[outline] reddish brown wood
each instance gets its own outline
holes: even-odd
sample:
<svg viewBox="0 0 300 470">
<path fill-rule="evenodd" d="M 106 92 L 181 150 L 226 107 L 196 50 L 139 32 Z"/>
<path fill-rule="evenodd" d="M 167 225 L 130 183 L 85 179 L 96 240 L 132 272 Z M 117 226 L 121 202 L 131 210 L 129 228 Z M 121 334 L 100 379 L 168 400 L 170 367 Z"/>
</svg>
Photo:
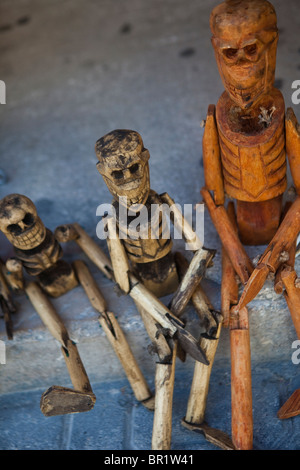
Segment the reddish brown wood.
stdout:
<svg viewBox="0 0 300 470">
<path fill-rule="evenodd" d="M 297 389 L 284 404 L 280 409 L 277 414 L 278 418 L 281 419 L 285 419 L 296 416 L 300 414 L 300 389 Z"/>
<path fill-rule="evenodd" d="M 216 206 L 209 192 L 204 188 L 200 191 L 209 212 L 213 223 L 220 237 L 222 244 L 228 255 L 234 268 L 242 283 L 245 284 L 248 280 L 253 270 L 253 265 L 239 239 L 235 229 L 232 224 L 224 206 Z"/>
<path fill-rule="evenodd" d="M 238 285 L 236 273 L 224 247 L 222 247 L 222 272 L 221 295 L 221 312 L 223 316 L 223 326 L 228 328 L 229 324 L 230 310 L 232 306 L 238 304 Z M 237 230 L 234 205 L 233 202 L 229 202 L 227 209 L 227 213 L 230 220 L 235 231 Z"/>
<path fill-rule="evenodd" d="M 278 230 L 266 249 L 245 287 L 238 305 L 240 309 L 248 304 L 252 300 L 253 300 L 262 287 L 270 271 L 271 272 L 276 273 L 278 268 L 289 259 L 289 253 L 294 244 L 300 229 L 300 197 L 297 197 L 289 209 Z"/>
<path fill-rule="evenodd" d="M 205 180 L 205 186 L 208 190 L 213 191 L 215 203 L 218 205 L 223 204 L 225 199 L 224 190 L 222 168 L 219 143 L 217 127 L 215 119 L 215 105 L 209 105 L 205 127 L 202 143 L 204 172 Z"/>
<path fill-rule="evenodd" d="M 266 201 L 255 202 L 241 201 L 237 200 L 237 219 L 239 230 L 239 236 L 242 243 L 246 245 L 263 245 L 268 244 L 275 234 L 279 226 L 282 208 L 282 197 L 281 195 L 273 199 Z"/>
<path fill-rule="evenodd" d="M 231 392 L 232 414 L 232 440 L 237 450 L 251 450 L 253 445 L 253 426 L 252 403 L 251 367 L 250 340 L 249 329 L 231 329 L 230 333 L 231 355 Z"/>
<path fill-rule="evenodd" d="M 300 312 L 299 308 L 300 304 L 300 288 L 295 286 L 295 282 L 297 279 L 297 274 L 294 269 L 290 266 L 286 266 L 284 270 L 282 271 L 281 276 L 283 282 L 286 290 L 285 289 L 284 295 L 290 312 L 297 335 L 298 339 L 300 339 Z"/>
</svg>

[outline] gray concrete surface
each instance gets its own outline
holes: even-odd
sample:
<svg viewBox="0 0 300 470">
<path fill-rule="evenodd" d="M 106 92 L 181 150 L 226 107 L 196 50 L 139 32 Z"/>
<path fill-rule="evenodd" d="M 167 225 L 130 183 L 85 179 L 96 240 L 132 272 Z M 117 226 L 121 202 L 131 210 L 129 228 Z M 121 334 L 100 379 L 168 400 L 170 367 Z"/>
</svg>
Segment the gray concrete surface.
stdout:
<svg viewBox="0 0 300 470">
<path fill-rule="evenodd" d="M 0 165 L 8 179 L 0 188 L 0 197 L 13 192 L 25 194 L 34 201 L 45 224 L 52 230 L 59 224 L 79 221 L 96 241 L 96 208 L 100 203 L 110 203 L 111 197 L 95 167 L 94 143 L 99 137 L 116 128 L 130 128 L 140 132 L 150 153 L 151 187 L 159 193 L 166 191 L 180 204 L 200 202 L 199 190 L 203 183 L 201 144 L 203 130 L 200 125 L 209 104 L 216 102 L 223 89 L 210 43 L 209 14 L 216 1 L 168 1 L 48 0 L 0 0 L 0 79 L 6 82 L 8 103 L 0 106 Z M 14 316 L 15 338 L 10 343 L 6 339 L 4 325 L 0 322 L 0 334 L 6 345 L 7 363 L 1 366 L 1 448 L 52 448 L 149 449 L 152 417 L 134 401 L 121 368 L 97 322 L 97 315 L 79 287 L 54 302 L 79 350 L 97 396 L 97 407 L 89 413 L 70 417 L 47 419 L 39 412 L 39 394 L 52 384 L 68 385 L 69 380 L 58 344 L 45 329 L 25 296 L 17 297 L 18 311 Z M 249 307 L 252 351 L 255 423 L 255 447 L 266 449 L 299 449 L 299 417 L 281 423 L 275 416 L 279 406 L 297 386 L 298 366 L 291 363 L 292 343 L 296 337 L 284 298 L 273 293 L 272 280 L 268 280 L 262 291 Z M 291 107 L 292 81 L 299 79 L 300 61 L 299 27 L 300 19 L 298 0 L 275 1 L 280 32 L 276 78 L 287 105 Z M 152 383 L 156 357 L 148 355 L 149 340 L 131 299 L 117 296 L 111 283 L 89 263 L 91 269 L 108 302 L 110 310 L 114 311 L 147 378 Z M 217 427 L 230 432 L 229 345 L 228 332 L 223 331 L 217 353 L 207 413 Z M 194 362 L 190 357 L 185 363 L 178 362 L 174 412 L 174 449 L 205 449 L 207 444 L 180 427 L 179 421 L 184 413 L 188 390 L 187 381 L 191 380 Z M 207 273 L 206 287 L 216 307 L 220 305 L 220 243 L 207 214 L 205 220 L 205 244 L 218 250 L 213 266 Z M 199 325 L 193 309 L 188 309 L 185 315 L 192 333 L 199 334 Z M 73 243 L 64 246 L 66 259 L 85 258 Z M 0 255 L 4 260 L 12 254 L 12 249 L 0 233 Z M 251 258 L 262 252 L 263 247 L 248 249 Z M 119 419 L 117 431 L 111 441 L 106 437 L 115 429 L 115 417 Z M 16 425 L 23 423 L 22 430 L 16 436 Z M 295 114 L 300 120 L 300 107 L 294 106 Z M 183 251 L 183 244 L 176 240 L 175 247 Z M 105 241 L 98 242 L 105 251 Z"/>
</svg>

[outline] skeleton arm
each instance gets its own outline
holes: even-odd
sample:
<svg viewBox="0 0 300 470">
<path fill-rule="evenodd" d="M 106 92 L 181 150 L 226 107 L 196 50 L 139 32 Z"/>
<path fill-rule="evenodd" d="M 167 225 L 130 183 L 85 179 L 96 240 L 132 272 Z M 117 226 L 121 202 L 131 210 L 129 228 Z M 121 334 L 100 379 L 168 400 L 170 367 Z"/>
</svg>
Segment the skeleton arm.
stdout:
<svg viewBox="0 0 300 470">
<path fill-rule="evenodd" d="M 288 157 L 291 173 L 296 190 L 297 194 L 300 195 L 300 126 L 297 121 L 297 119 L 292 108 L 288 108 L 286 115 L 286 150 Z"/>
<path fill-rule="evenodd" d="M 209 105 L 202 143 L 203 153 L 203 160 L 205 183 L 205 188 L 208 190 L 213 192 L 215 204 L 217 205 L 223 205 L 225 200 L 224 189 L 220 151 L 219 140 L 215 116 L 215 105 Z"/>
<path fill-rule="evenodd" d="M 170 212 L 170 216 L 175 228 L 182 234 L 185 240 L 188 245 L 188 249 L 195 251 L 199 250 L 203 245 L 203 243 L 198 236 L 186 219 L 183 216 L 181 211 L 175 203 L 173 199 L 166 193 L 160 194 L 160 199 L 169 206 L 171 210 Z"/>
</svg>

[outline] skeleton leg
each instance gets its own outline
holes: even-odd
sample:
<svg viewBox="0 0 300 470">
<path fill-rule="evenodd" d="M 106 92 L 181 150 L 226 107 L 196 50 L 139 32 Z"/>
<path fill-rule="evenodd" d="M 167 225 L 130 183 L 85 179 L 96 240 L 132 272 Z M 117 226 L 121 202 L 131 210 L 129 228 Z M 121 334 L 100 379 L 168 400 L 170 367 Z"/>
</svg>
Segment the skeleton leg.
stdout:
<svg viewBox="0 0 300 470">
<path fill-rule="evenodd" d="M 172 414 L 173 396 L 175 373 L 175 369 L 177 341 L 175 341 L 173 349 L 171 361 L 168 363 L 156 363 L 155 384 L 155 406 L 152 437 L 152 450 L 169 450 L 171 446 L 172 424 Z"/>
<path fill-rule="evenodd" d="M 175 372 L 175 365 L 177 350 L 176 342 L 172 342 L 174 346 L 170 345 L 163 334 L 161 328 L 138 302 L 135 302 L 144 324 L 152 343 L 153 348 L 158 357 L 158 362 L 156 363 L 155 378 L 155 402 L 153 426 L 152 437 L 152 450 L 169 450 L 171 445 L 173 392 Z"/>
<path fill-rule="evenodd" d="M 222 322 L 220 313 L 215 311 L 209 301 L 200 284 L 199 284 L 193 292 L 191 299 L 196 311 L 198 314 L 202 324 L 208 333 L 206 336 L 201 337 L 200 341 L 201 347 L 204 351 L 209 362 L 208 366 L 195 361 L 194 373 L 185 417 L 182 421 L 182 425 L 190 430 L 203 433 L 208 441 L 226 450 L 233 449 L 233 445 L 229 437 L 223 432 L 208 426 L 204 421 L 211 371 L 221 332 Z M 180 279 L 186 273 L 188 266 L 188 261 L 180 253 L 176 253 L 175 257 Z"/>
<path fill-rule="evenodd" d="M 31 282 L 25 287 L 25 291 L 35 309 L 50 332 L 62 345 L 62 352 L 75 390 L 58 386 L 52 386 L 42 395 L 41 402 L 41 410 L 45 416 L 50 416 L 87 411 L 93 408 L 96 399 L 94 395 L 87 375 L 79 355 L 76 345 L 70 339 L 67 331 L 61 319 L 55 310 L 48 298 L 41 289 L 35 282 Z"/>
<path fill-rule="evenodd" d="M 106 303 L 98 287 L 89 270 L 83 261 L 74 261 L 73 266 L 79 281 L 84 289 L 92 305 L 99 312 L 99 321 L 118 358 L 120 361 L 137 400 L 141 402 L 147 409 L 154 409 L 154 400 L 147 383 L 140 369 L 128 343 L 124 334 L 112 312 L 107 311 Z"/>
<path fill-rule="evenodd" d="M 227 253 L 223 247 L 222 258 L 222 280 L 221 295 L 222 313 L 224 317 L 224 326 L 229 326 L 230 330 L 231 370 L 231 395 L 232 417 L 232 424 L 231 422 L 233 444 L 237 450 L 252 450 L 253 432 L 252 401 L 251 376 L 251 365 L 250 342 L 248 315 L 246 307 L 240 311 L 235 311 L 235 306 L 238 301 L 238 282 L 235 271 Z M 232 202 L 228 204 L 227 212 L 230 220 L 235 231 L 237 231 L 234 206 Z"/>
</svg>

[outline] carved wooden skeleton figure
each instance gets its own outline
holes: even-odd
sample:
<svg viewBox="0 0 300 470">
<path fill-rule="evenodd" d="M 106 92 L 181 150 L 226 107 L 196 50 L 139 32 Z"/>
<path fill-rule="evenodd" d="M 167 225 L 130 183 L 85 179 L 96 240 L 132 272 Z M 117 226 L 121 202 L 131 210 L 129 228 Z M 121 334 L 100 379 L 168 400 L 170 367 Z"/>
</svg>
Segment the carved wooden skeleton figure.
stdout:
<svg viewBox="0 0 300 470">
<path fill-rule="evenodd" d="M 8 260 L 6 264 L 7 270 L 7 279 L 12 288 L 16 291 L 24 290 L 46 326 L 52 334 L 61 344 L 63 353 L 75 390 L 58 386 L 50 387 L 43 395 L 41 401 L 41 410 L 47 416 L 85 411 L 92 409 L 96 400 L 87 375 L 74 342 L 70 339 L 67 331 L 61 319 L 55 311 L 46 294 L 52 297 L 57 297 L 67 292 L 78 284 L 77 278 L 73 267 L 62 259 L 63 252 L 59 244 L 50 230 L 46 228 L 37 213 L 36 208 L 30 199 L 22 195 L 13 194 L 7 196 L 0 201 L 0 229 L 14 246 L 16 258 Z M 23 267 L 29 275 L 37 278 L 36 282 L 25 282 L 22 271 Z"/>
<path fill-rule="evenodd" d="M 116 282 L 124 293 L 131 293 L 130 271 L 155 295 L 159 297 L 175 292 L 170 308 L 172 313 L 179 317 L 190 296 L 184 294 L 180 287 L 177 268 L 172 251 L 172 241 L 170 236 L 164 236 L 167 221 L 161 208 L 163 204 L 173 208 L 174 202 L 166 193 L 159 195 L 150 188 L 149 169 L 149 151 L 145 149 L 140 134 L 131 130 L 115 130 L 101 138 L 96 142 L 97 167 L 114 199 L 113 204 L 116 220 L 111 217 L 107 218 L 108 236 L 107 240 Z M 158 323 L 153 320 L 145 310 L 142 299 L 135 299 L 136 305 L 141 315 L 148 333 L 154 345 L 159 359 L 156 368 L 156 387 L 155 412 L 152 441 L 152 449 L 166 449 L 170 448 L 175 358 L 178 352 L 177 341 L 173 342 L 157 328 Z M 213 256 L 210 250 L 201 249 L 202 244 L 189 224 L 174 208 L 173 221 L 181 231 L 185 240 L 193 244 L 196 260 L 195 265 L 201 266 L 201 274 L 198 280 L 203 276 L 205 268 Z M 140 215 L 146 209 L 146 216 L 140 224 L 140 236 L 132 233 L 131 228 L 132 220 Z M 208 323 L 217 329 L 219 318 L 212 315 L 216 312 L 211 309 L 206 312 Z M 201 362 L 208 363 L 206 358 L 199 358 Z M 124 211 L 126 218 L 122 218 Z"/>
<path fill-rule="evenodd" d="M 153 207 L 159 208 L 163 202 L 158 194 L 150 188 L 149 168 L 148 161 L 150 156 L 148 150 L 144 148 L 142 138 L 137 132 L 124 130 L 116 130 L 98 140 L 96 146 L 96 153 L 99 160 L 97 167 L 114 199 L 113 206 L 116 212 L 119 236 L 122 240 L 129 260 L 135 273 L 142 278 L 144 284 L 159 297 L 166 295 L 174 291 L 178 284 L 178 279 L 175 265 L 172 254 L 172 241 L 170 237 L 163 239 L 162 234 L 167 222 L 164 214 L 160 212 L 157 218 L 153 212 Z M 142 206 L 147 210 L 148 217 L 146 223 L 150 221 L 145 237 L 136 239 L 130 232 L 130 222 L 137 217 Z M 150 217 L 156 221 L 151 223 Z"/>
<path fill-rule="evenodd" d="M 298 195 L 300 187 L 300 138 L 299 127 L 292 109 L 285 114 L 285 105 L 281 92 L 274 87 L 275 70 L 278 35 L 276 14 L 272 5 L 266 0 L 228 0 L 215 7 L 210 18 L 212 41 L 219 70 L 225 89 L 216 106 L 209 106 L 203 139 L 203 152 L 205 187 L 201 192 L 221 240 L 223 247 L 222 311 L 225 325 L 231 328 L 232 362 L 232 430 L 234 443 L 237 448 L 246 449 L 252 448 L 252 415 L 251 392 L 250 351 L 247 310 L 246 305 L 259 292 L 270 270 L 274 273 L 278 292 L 284 269 L 294 270 L 295 242 L 300 226 L 298 220 L 293 232 L 277 231 L 282 219 L 282 197 L 287 185 L 286 166 L 286 152 L 288 156 L 292 176 Z M 268 244 L 272 240 L 277 243 L 277 250 L 270 244 L 255 271 L 241 244 L 254 245 Z M 229 207 L 230 217 L 223 207 L 226 196 L 236 200 L 236 227 L 233 206 Z M 239 303 L 235 273 L 246 287 Z M 247 431 L 241 427 L 243 422 L 247 422 Z M 285 234 L 289 243 L 283 243 Z M 269 259 L 273 250 L 273 260 Z"/>
</svg>

